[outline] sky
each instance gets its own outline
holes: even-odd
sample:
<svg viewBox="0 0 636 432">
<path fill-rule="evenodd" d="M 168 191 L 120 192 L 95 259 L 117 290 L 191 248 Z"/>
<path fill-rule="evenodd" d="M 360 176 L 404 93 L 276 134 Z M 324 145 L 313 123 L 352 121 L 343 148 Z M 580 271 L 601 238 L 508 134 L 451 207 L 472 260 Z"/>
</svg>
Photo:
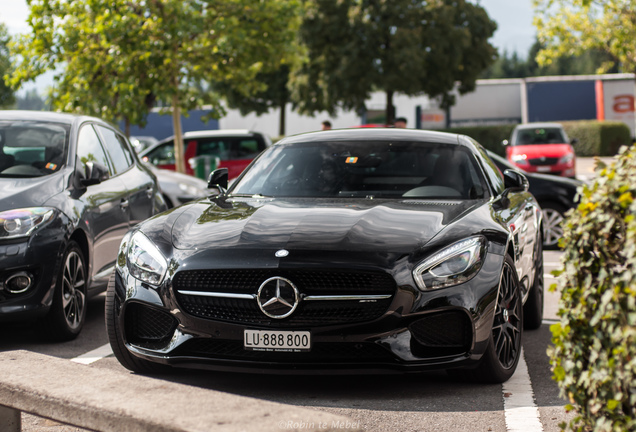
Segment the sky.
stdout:
<svg viewBox="0 0 636 432">
<path fill-rule="evenodd" d="M 511 54 L 516 51 L 520 58 L 526 58 L 528 52 L 535 40 L 536 31 L 532 24 L 533 12 L 531 0 L 471 0 L 485 8 L 489 16 L 497 23 L 498 28 L 490 42 L 503 54 L 504 50 Z M 29 28 L 26 22 L 28 15 L 28 8 L 25 0 L 0 0 L 0 21 L 6 24 L 10 34 L 15 34 L 28 32 Z M 52 73 L 47 73 L 33 84 L 25 86 L 24 89 L 37 88 L 39 92 L 52 83 Z"/>
</svg>

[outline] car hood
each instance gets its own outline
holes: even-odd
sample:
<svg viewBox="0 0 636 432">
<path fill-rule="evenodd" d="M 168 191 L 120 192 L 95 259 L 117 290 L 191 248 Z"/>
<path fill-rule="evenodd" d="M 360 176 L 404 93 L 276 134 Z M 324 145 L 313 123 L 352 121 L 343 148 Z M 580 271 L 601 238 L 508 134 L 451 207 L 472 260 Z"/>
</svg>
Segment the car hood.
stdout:
<svg viewBox="0 0 636 432">
<path fill-rule="evenodd" d="M 511 155 L 520 154 L 526 154 L 529 159 L 544 157 L 550 158 L 563 156 L 569 153 L 573 153 L 573 149 L 571 145 L 566 143 L 561 144 L 544 144 L 522 145 L 511 147 Z"/>
<path fill-rule="evenodd" d="M 63 191 L 63 176 L 57 174 L 33 178 L 0 178 L 0 211 L 22 208 L 42 206 L 53 196 Z"/>
<path fill-rule="evenodd" d="M 363 200 L 341 201 L 314 199 L 246 199 L 210 200 L 204 199 L 192 204 L 174 220 L 172 232 L 172 245 L 178 249 L 213 249 L 217 251 L 232 249 L 276 250 L 337 251 L 373 252 L 384 251 L 388 253 L 406 254 L 427 243 L 445 227 L 481 203 L 480 201 L 452 201 L 438 202 L 411 200 L 399 201 Z"/>
</svg>

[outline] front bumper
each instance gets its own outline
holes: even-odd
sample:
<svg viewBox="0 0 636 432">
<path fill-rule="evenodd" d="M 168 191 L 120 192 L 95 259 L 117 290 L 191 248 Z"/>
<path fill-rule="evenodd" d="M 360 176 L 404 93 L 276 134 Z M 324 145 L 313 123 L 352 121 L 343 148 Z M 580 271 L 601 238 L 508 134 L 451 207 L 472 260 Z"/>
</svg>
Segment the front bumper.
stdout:
<svg viewBox="0 0 636 432">
<path fill-rule="evenodd" d="M 59 264 L 65 241 L 65 231 L 57 219 L 53 224 L 23 240 L 0 243 L 0 322 L 21 321 L 36 318 L 45 314 L 51 306 Z M 8 285 L 8 281 L 17 275 L 27 275 L 31 281 L 30 286 L 22 292 L 12 291 Z"/>
<path fill-rule="evenodd" d="M 334 304 L 335 319 L 319 319 L 312 322 L 283 320 L 276 322 L 249 319 L 241 322 L 229 315 L 210 317 L 203 302 L 199 308 L 184 307 L 184 300 L 177 295 L 171 278 L 157 289 L 142 283 L 128 274 L 126 269 L 118 269 L 115 284 L 115 294 L 119 300 L 119 329 L 127 348 L 134 356 L 150 361 L 179 367 L 280 373 L 343 372 L 413 371 L 467 367 L 477 364 L 485 350 L 490 337 L 503 257 L 489 252 L 479 273 L 467 283 L 444 289 L 422 292 L 415 288 L 408 271 L 404 280 L 395 277 L 395 291 L 378 313 L 350 319 L 350 310 Z M 244 333 L 245 329 L 276 330 L 302 330 L 310 332 L 312 344 L 309 352 L 252 351 L 244 349 Z M 378 307 L 369 302 L 369 308 Z"/>
</svg>

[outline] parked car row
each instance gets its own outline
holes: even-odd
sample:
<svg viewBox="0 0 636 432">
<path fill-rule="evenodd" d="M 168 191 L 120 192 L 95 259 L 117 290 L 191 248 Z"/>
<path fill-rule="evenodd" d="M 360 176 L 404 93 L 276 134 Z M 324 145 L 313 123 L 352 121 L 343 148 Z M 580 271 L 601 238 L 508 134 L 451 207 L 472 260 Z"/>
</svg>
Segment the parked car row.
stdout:
<svg viewBox="0 0 636 432">
<path fill-rule="evenodd" d="M 0 111 L 0 321 L 37 320 L 44 334 L 59 341 L 73 339 L 83 328 L 88 297 L 106 290 L 106 325 L 113 352 L 124 367 L 143 374 L 180 366 L 230 370 L 270 370 L 274 372 L 341 370 L 358 371 L 447 369 L 451 374 L 489 382 L 505 382 L 514 372 L 520 356 L 523 330 L 539 328 L 543 314 L 543 247 L 555 247 L 559 234 L 558 219 L 576 200 L 577 181 L 520 171 L 467 136 L 396 128 L 334 130 L 288 137 L 273 145 L 263 135 L 248 131 L 208 131 L 186 134 L 187 157 L 212 155 L 222 161 L 206 181 L 170 171 L 174 139 L 165 140 L 137 154 L 129 141 L 112 125 L 92 117 L 51 113 Z"/>
</svg>

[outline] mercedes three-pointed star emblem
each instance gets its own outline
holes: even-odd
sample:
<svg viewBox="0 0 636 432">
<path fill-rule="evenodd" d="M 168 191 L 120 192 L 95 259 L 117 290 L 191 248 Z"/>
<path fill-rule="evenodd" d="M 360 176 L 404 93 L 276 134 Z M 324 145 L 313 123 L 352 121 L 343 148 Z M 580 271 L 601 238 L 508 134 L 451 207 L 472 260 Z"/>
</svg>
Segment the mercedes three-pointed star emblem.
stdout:
<svg viewBox="0 0 636 432">
<path fill-rule="evenodd" d="M 297 307 L 299 302 L 299 294 L 298 290 L 294 284 L 286 278 L 278 277 L 272 277 L 263 282 L 259 288 L 257 295 L 257 302 L 260 309 L 264 314 L 271 318 L 278 319 L 282 319 L 291 315 Z"/>
</svg>

